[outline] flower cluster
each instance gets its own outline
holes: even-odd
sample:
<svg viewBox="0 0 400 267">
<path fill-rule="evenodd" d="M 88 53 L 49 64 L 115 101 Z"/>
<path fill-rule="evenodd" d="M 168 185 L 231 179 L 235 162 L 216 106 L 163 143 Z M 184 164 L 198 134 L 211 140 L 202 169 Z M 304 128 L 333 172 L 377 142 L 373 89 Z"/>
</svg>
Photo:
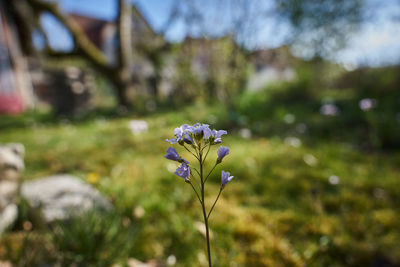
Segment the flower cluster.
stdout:
<svg viewBox="0 0 400 267">
<path fill-rule="evenodd" d="M 224 130 L 211 130 L 207 124 L 196 123 L 192 126 L 185 124 L 179 127 L 174 130 L 174 134 L 175 138 L 173 139 L 166 139 L 166 141 L 172 144 L 180 143 L 178 144 L 182 145 L 185 143 L 191 145 L 196 145 L 202 139 L 207 143 L 214 144 L 218 144 L 222 142 L 221 136 L 228 133 Z"/>
<path fill-rule="evenodd" d="M 172 144 L 179 144 L 183 146 L 187 144 L 196 150 L 203 150 L 205 146 L 210 145 L 208 146 L 215 145 L 222 143 L 222 136 L 228 133 L 224 130 L 211 130 L 208 124 L 195 123 L 197 124 L 191 125 L 185 124 L 179 127 L 175 128 L 174 133 L 175 138 L 164 140 Z M 189 163 L 186 159 L 182 158 L 174 148 L 169 147 L 164 157 L 171 160 L 176 161 L 181 163 L 181 164 L 174 173 L 178 176 L 183 178 L 187 182 L 189 182 L 191 172 L 190 170 Z M 224 146 L 220 146 L 217 152 L 218 157 L 216 163 L 216 165 L 221 163 L 223 158 L 229 154 L 229 148 Z M 221 188 L 223 188 L 232 178 L 228 180 L 224 177 L 224 171 L 222 171 L 221 180 Z"/>
<path fill-rule="evenodd" d="M 224 158 L 229 154 L 230 150 L 224 146 L 220 146 L 217 151 L 217 159 L 212 169 L 206 175 L 205 170 L 205 162 L 212 146 L 222 143 L 222 136 L 228 133 L 224 130 L 211 130 L 209 125 L 197 123 L 192 125 L 185 124 L 175 129 L 173 139 L 167 139 L 165 140 L 171 144 L 178 144 L 182 146 L 197 159 L 199 170 L 179 155 L 175 148 L 169 147 L 164 158 L 181 163 L 174 173 L 176 175 L 184 179 L 193 189 L 202 207 L 202 211 L 204 219 L 206 230 L 207 256 L 208 254 L 209 267 L 212 267 L 208 222 L 210 216 L 224 188 L 234 177 L 230 175 L 230 173 L 222 170 L 221 175 L 221 183 L 219 192 L 207 215 L 205 200 L 205 185 L 207 180 L 217 165 L 221 163 Z M 195 172 L 191 172 L 192 168 Z"/>
</svg>

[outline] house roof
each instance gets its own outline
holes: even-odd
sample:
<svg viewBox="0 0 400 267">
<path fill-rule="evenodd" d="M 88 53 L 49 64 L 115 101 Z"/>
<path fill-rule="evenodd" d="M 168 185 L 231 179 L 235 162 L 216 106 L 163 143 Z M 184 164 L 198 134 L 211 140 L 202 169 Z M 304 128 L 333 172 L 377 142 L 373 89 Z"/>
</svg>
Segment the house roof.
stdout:
<svg viewBox="0 0 400 267">
<path fill-rule="evenodd" d="M 135 6 L 132 7 L 132 13 L 135 17 L 136 18 L 140 19 L 145 25 L 150 32 L 155 35 L 157 35 L 153 28 L 150 24 L 145 13 L 143 12 L 138 3 L 136 3 Z"/>
<path fill-rule="evenodd" d="M 74 13 L 70 13 L 70 16 L 76 21 L 86 34 L 89 39 L 98 47 L 101 48 L 103 41 L 103 33 L 104 29 L 108 26 L 113 26 L 114 22 L 103 20 Z"/>
<path fill-rule="evenodd" d="M 259 50 L 253 51 L 251 54 L 252 61 L 253 61 L 258 69 L 268 65 L 282 70 L 296 62 L 297 58 L 292 54 L 288 46 L 282 46 L 276 48 Z"/>
<path fill-rule="evenodd" d="M 88 37 L 96 46 L 100 48 L 104 40 L 103 31 L 108 27 L 112 27 L 115 25 L 115 21 L 105 20 L 96 18 L 81 14 L 75 13 L 68 14 L 75 20 L 84 31 Z M 157 35 L 153 29 L 141 12 L 136 6 L 132 6 L 132 12 L 133 22 L 134 26 L 140 23 L 142 27 L 140 27 L 142 31 L 144 26 L 146 31 L 153 35 Z"/>
</svg>

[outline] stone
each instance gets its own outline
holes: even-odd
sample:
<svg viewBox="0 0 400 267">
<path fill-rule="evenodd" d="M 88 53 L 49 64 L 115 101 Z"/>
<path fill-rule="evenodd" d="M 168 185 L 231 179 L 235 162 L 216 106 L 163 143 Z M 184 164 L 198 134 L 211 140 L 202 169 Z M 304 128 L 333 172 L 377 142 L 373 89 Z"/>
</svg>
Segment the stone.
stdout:
<svg viewBox="0 0 400 267">
<path fill-rule="evenodd" d="M 17 203 L 21 175 L 24 168 L 24 163 L 23 159 L 25 152 L 23 144 L 13 143 L 11 144 L 0 145 L 0 234 L 10 227 L 16 219 L 18 214 Z"/>
<path fill-rule="evenodd" d="M 108 210 L 112 210 L 112 204 L 97 190 L 91 185 L 86 183 L 74 176 L 66 174 L 61 174 L 24 182 L 21 187 L 21 196 L 26 199 L 31 207 L 40 210 L 46 222 L 49 223 L 58 220 L 66 220 L 73 216 L 80 215 L 93 209 Z"/>
</svg>

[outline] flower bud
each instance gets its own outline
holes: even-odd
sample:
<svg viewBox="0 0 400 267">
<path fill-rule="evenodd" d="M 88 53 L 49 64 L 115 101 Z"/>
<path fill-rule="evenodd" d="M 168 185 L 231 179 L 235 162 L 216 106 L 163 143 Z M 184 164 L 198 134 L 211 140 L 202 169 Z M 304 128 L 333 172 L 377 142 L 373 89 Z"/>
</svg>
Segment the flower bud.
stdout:
<svg viewBox="0 0 400 267">
<path fill-rule="evenodd" d="M 221 146 L 218 150 L 217 152 L 218 156 L 216 163 L 216 164 L 220 164 L 221 163 L 223 158 L 227 155 L 228 155 L 230 151 L 228 150 L 230 149 L 224 146 Z"/>
</svg>

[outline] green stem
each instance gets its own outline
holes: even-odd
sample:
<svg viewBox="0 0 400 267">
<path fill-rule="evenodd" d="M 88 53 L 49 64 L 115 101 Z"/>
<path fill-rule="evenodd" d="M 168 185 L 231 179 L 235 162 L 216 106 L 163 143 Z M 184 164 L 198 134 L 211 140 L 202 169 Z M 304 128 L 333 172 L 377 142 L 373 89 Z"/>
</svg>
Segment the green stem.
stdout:
<svg viewBox="0 0 400 267">
<path fill-rule="evenodd" d="M 209 144 L 208 149 L 204 158 L 203 162 L 205 162 L 206 159 L 210 150 L 211 146 L 211 144 Z"/>
<path fill-rule="evenodd" d="M 218 164 L 216 163 L 210 171 L 206 177 L 204 181 L 204 184 L 206 182 L 210 175 Z"/>
<path fill-rule="evenodd" d="M 197 159 L 199 160 L 199 158 L 191 151 L 183 144 L 183 147 Z"/>
<path fill-rule="evenodd" d="M 200 178 L 200 173 L 199 172 L 196 168 L 192 167 L 197 173 L 199 176 Z"/>
<path fill-rule="evenodd" d="M 197 197 L 200 202 L 200 204 L 202 204 L 203 206 L 203 204 L 202 200 L 201 200 L 199 195 L 197 191 L 191 182 L 189 181 L 188 183 L 191 185 Z"/>
<path fill-rule="evenodd" d="M 207 216 L 207 218 L 208 220 L 210 216 L 219 198 L 221 194 L 223 189 L 221 188 L 215 201 Z"/>
<path fill-rule="evenodd" d="M 198 187 L 199 190 L 201 190 L 201 186 L 197 180 L 196 178 L 195 180 L 195 177 L 191 172 L 190 175 L 196 183 Z"/>
<path fill-rule="evenodd" d="M 211 254 L 209 236 L 208 217 L 207 217 L 205 205 L 204 200 L 204 190 L 205 192 L 203 177 L 203 170 L 202 153 L 199 153 L 200 170 L 201 186 L 202 184 L 201 190 L 202 208 L 205 225 L 206 231 L 206 237 L 207 249 L 208 257 L 209 267 L 212 267 L 211 258 Z"/>
</svg>

